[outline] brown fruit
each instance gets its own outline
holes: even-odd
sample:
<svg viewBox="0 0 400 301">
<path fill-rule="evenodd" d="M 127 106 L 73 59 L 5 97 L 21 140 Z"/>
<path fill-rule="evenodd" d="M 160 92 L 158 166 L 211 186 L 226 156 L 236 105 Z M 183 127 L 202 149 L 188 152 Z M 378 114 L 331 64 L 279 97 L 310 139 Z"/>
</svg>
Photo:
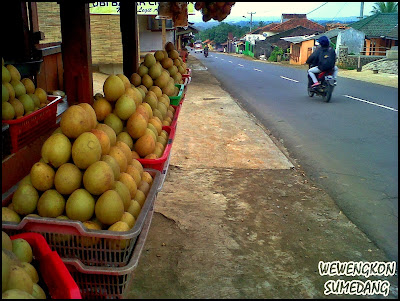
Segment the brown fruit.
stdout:
<svg viewBox="0 0 400 301">
<path fill-rule="evenodd" d="M 96 129 L 92 129 L 91 132 L 92 133 L 96 136 L 100 143 L 102 151 L 101 155 L 107 155 L 109 152 L 111 146 L 110 143 L 110 139 L 108 135 L 102 130 Z"/>
<path fill-rule="evenodd" d="M 55 172 L 52 167 L 51 168 L 48 164 L 41 162 L 36 162 L 32 167 L 30 172 L 30 176 L 32 184 L 37 190 L 41 191 L 45 191 L 53 187 L 54 182 Z"/>
<path fill-rule="evenodd" d="M 125 154 L 120 148 L 116 146 L 112 146 L 110 149 L 109 155 L 111 156 L 117 161 L 120 168 L 120 171 L 121 173 L 126 171 L 127 165 L 127 159 Z"/>
<path fill-rule="evenodd" d="M 119 147 L 123 152 L 125 155 L 127 159 L 127 163 L 128 165 L 131 164 L 132 158 L 131 154 L 131 150 L 127 144 L 121 141 L 117 141 L 116 145 L 115 146 Z"/>
<path fill-rule="evenodd" d="M 147 112 L 145 108 L 143 106 L 143 109 L 139 109 L 141 106 L 138 107 L 139 113 L 138 111 L 131 115 L 131 116 L 128 120 L 126 125 L 127 131 L 131 137 L 135 139 L 139 138 L 144 135 L 147 127 L 147 121 L 144 115 L 143 116 L 143 112 Z"/>
<path fill-rule="evenodd" d="M 135 195 L 137 190 L 137 186 L 135 181 L 132 176 L 125 172 L 122 172 L 120 176 L 119 181 L 126 185 L 130 193 L 131 199 L 133 199 Z"/>
<path fill-rule="evenodd" d="M 100 195 L 106 191 L 112 189 L 114 185 L 114 173 L 111 167 L 106 162 L 102 161 L 97 161 L 88 167 L 84 173 L 83 178 L 83 183 L 86 190 L 93 195 Z"/>
<path fill-rule="evenodd" d="M 105 98 L 101 97 L 94 102 L 93 106 L 94 112 L 95 110 L 96 116 L 98 121 L 103 121 L 112 111 L 112 106 Z"/>
<path fill-rule="evenodd" d="M 152 153 L 154 153 L 153 152 L 155 148 L 155 142 L 152 136 L 148 134 L 145 134 L 138 139 L 135 144 L 135 151 L 142 157 L 144 157 Z"/>
<path fill-rule="evenodd" d="M 91 129 L 91 123 L 90 118 L 84 108 L 78 105 L 72 105 L 61 115 L 61 119 L 60 124 L 63 134 L 70 138 L 76 138 L 80 135 L 85 132 L 89 132 Z"/>
</svg>

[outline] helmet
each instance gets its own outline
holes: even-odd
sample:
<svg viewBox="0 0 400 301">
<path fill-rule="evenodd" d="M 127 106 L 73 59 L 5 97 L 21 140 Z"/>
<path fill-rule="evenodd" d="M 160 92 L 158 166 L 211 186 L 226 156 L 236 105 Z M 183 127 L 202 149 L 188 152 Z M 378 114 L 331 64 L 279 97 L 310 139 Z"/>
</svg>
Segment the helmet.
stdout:
<svg viewBox="0 0 400 301">
<path fill-rule="evenodd" d="M 321 36 L 317 41 L 321 46 L 322 47 L 328 47 L 330 43 L 329 38 L 325 36 Z"/>
</svg>

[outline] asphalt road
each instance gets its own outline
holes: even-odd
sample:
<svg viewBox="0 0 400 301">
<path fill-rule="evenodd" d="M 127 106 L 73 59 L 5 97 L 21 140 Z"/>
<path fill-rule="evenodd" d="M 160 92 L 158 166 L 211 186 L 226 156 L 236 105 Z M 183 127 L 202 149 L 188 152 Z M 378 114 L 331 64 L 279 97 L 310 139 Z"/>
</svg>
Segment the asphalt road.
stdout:
<svg viewBox="0 0 400 301">
<path fill-rule="evenodd" d="M 306 87 L 307 81 L 306 70 L 254 61 L 213 52 L 206 58 L 201 54 L 189 53 L 198 58 L 221 83 L 224 89 L 278 138 L 311 178 L 325 189 L 337 203 L 344 214 L 365 233 L 377 246 L 385 251 L 389 260 L 398 260 L 398 89 L 340 77 L 330 102 L 326 103 L 318 95 L 311 98 L 307 95 Z"/>
</svg>

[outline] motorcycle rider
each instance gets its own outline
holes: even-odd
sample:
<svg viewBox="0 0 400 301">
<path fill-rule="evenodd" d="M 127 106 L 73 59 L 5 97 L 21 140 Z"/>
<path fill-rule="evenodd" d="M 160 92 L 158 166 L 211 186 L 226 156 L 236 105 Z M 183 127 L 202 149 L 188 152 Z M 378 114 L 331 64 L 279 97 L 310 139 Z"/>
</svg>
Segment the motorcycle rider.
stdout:
<svg viewBox="0 0 400 301">
<path fill-rule="evenodd" d="M 206 43 L 204 50 L 204 54 L 207 58 L 208 54 L 208 51 L 209 49 L 207 44 Z"/>
<path fill-rule="evenodd" d="M 310 77 L 313 81 L 313 85 L 310 87 L 315 87 L 321 84 L 319 83 L 315 75 L 321 72 L 330 70 L 334 69 L 333 75 L 334 81 L 336 86 L 336 80 L 338 72 L 338 68 L 335 64 L 336 58 L 336 54 L 334 50 L 329 46 L 330 42 L 328 37 L 322 35 L 317 41 L 320 46 L 317 50 L 313 52 L 307 60 L 306 63 L 312 66 L 308 71 Z"/>
</svg>

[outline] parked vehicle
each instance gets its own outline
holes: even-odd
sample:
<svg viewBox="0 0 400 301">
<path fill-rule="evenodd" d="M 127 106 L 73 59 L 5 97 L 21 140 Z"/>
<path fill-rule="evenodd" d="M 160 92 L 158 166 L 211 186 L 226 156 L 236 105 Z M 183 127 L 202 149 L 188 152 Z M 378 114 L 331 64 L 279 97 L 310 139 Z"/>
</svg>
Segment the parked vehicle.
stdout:
<svg viewBox="0 0 400 301">
<path fill-rule="evenodd" d="M 317 78 L 320 83 L 321 84 L 315 87 L 312 87 L 313 82 L 310 76 L 308 74 L 308 84 L 307 89 L 309 97 L 313 97 L 315 93 L 317 95 L 318 95 L 322 97 L 324 101 L 329 102 L 332 96 L 333 90 L 336 85 L 335 81 L 333 77 L 333 70 L 328 70 L 330 71 L 324 71 L 318 74 L 317 73 Z"/>
<path fill-rule="evenodd" d="M 203 53 L 203 49 L 201 41 L 196 41 L 194 45 L 195 54 L 196 53 L 198 52 Z"/>
</svg>

